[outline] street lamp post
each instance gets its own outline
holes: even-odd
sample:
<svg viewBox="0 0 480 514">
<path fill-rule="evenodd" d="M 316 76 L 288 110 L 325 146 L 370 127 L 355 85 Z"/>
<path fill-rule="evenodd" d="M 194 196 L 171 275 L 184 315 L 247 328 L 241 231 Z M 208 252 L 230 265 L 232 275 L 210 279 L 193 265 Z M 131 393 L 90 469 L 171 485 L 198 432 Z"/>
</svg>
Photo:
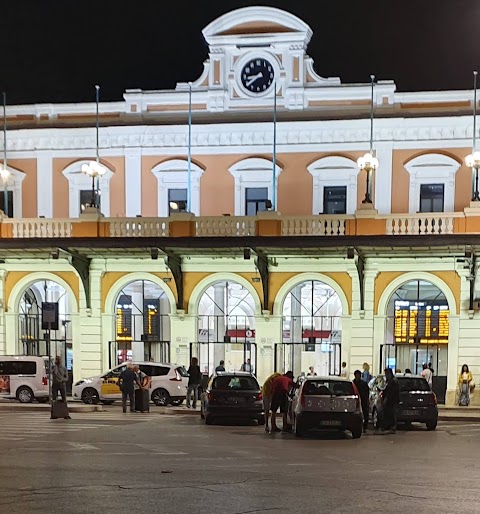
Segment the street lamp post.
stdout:
<svg viewBox="0 0 480 514">
<path fill-rule="evenodd" d="M 471 168 L 472 172 L 472 190 L 471 201 L 480 201 L 479 184 L 480 153 L 480 151 L 476 151 L 476 117 L 477 95 L 477 77 L 478 71 L 473 71 L 474 81 L 474 89 L 473 112 L 473 134 L 472 153 L 465 158 L 465 163 L 467 167 Z"/>
<path fill-rule="evenodd" d="M 6 92 L 3 92 L 3 106 L 4 138 L 4 157 L 2 169 L 0 171 L 1 176 L 4 188 L 4 213 L 7 217 L 9 216 L 8 201 L 8 181 L 10 174 L 7 165 L 7 127 L 6 104 Z"/>
<path fill-rule="evenodd" d="M 99 203 L 98 201 L 100 193 L 100 177 L 104 175 L 107 169 L 100 163 L 99 154 L 99 96 L 100 86 L 96 85 L 95 87 L 96 91 L 96 160 L 82 165 L 81 171 L 92 179 L 92 187 L 90 207 L 99 209 Z"/>
<path fill-rule="evenodd" d="M 364 204 L 372 204 L 372 176 L 379 166 L 379 160 L 375 157 L 373 147 L 373 120 L 374 98 L 374 84 L 375 76 L 371 74 L 371 101 L 370 124 L 370 150 L 364 155 L 357 159 L 357 164 L 360 170 L 366 170 L 366 191 L 364 200 L 361 202 Z"/>
</svg>

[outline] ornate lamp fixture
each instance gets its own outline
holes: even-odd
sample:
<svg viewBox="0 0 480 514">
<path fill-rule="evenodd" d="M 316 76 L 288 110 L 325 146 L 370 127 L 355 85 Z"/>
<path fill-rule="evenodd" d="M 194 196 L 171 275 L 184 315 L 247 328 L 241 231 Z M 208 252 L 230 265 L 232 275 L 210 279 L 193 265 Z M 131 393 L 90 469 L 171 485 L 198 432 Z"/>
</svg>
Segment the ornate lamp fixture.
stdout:
<svg viewBox="0 0 480 514">
<path fill-rule="evenodd" d="M 371 74 L 371 102 L 370 125 L 370 150 L 364 155 L 357 160 L 357 164 L 360 170 L 365 170 L 367 174 L 366 177 L 366 192 L 365 197 L 362 203 L 365 204 L 372 204 L 372 175 L 377 169 L 379 165 L 379 161 L 375 156 L 373 148 L 373 120 L 374 98 L 374 84 L 375 76 Z"/>
</svg>

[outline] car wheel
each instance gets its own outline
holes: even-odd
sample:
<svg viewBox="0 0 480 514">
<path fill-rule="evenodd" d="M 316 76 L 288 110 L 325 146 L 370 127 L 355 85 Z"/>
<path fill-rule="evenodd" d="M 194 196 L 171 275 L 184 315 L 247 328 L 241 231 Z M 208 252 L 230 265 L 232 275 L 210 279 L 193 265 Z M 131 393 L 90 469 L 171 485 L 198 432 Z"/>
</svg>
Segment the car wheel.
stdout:
<svg viewBox="0 0 480 514">
<path fill-rule="evenodd" d="M 99 403 L 100 399 L 99 400 L 99 395 L 96 389 L 92 388 L 87 388 L 83 390 L 81 398 L 84 403 L 88 405 L 95 405 Z"/>
<path fill-rule="evenodd" d="M 170 400 L 170 396 L 168 392 L 164 389 L 158 389 L 154 390 L 151 396 L 151 398 L 153 402 L 156 406 L 167 406 Z"/>
<path fill-rule="evenodd" d="M 362 428 L 356 429 L 358 428 L 351 430 L 352 436 L 353 439 L 357 439 L 361 437 L 362 435 Z"/>
<path fill-rule="evenodd" d="M 33 391 L 28 387 L 24 386 L 20 387 L 17 391 L 17 399 L 22 403 L 30 403 L 33 401 L 34 397 Z"/>
<path fill-rule="evenodd" d="M 180 406 L 183 402 L 183 400 L 173 400 L 172 402 L 171 400 L 171 405 L 174 406 Z"/>
<path fill-rule="evenodd" d="M 298 421 L 296 416 L 294 416 L 294 427 L 293 429 L 296 437 L 303 437 L 305 434 L 305 429 L 303 425 Z"/>
<path fill-rule="evenodd" d="M 379 427 L 379 420 L 378 413 L 377 409 L 374 408 L 372 412 L 372 422 L 374 429 L 378 429 Z"/>
<path fill-rule="evenodd" d="M 427 422 L 426 423 L 427 430 L 432 431 L 436 429 L 438 420 L 436 419 L 435 419 Z"/>
<path fill-rule="evenodd" d="M 213 419 L 211 415 L 205 414 L 204 416 L 205 424 L 208 425 L 213 425 Z"/>
<path fill-rule="evenodd" d="M 105 405 L 112 405 L 114 402 L 114 400 L 101 400 L 101 403 Z"/>
</svg>

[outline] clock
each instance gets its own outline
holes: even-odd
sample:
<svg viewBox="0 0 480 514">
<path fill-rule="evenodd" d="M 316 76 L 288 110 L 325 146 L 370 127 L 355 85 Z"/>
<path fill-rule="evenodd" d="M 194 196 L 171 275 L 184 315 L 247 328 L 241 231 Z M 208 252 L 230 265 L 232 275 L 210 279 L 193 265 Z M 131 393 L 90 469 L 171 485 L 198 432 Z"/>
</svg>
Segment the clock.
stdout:
<svg viewBox="0 0 480 514">
<path fill-rule="evenodd" d="M 241 82 L 245 89 L 252 93 L 258 94 L 267 91 L 271 86 L 274 80 L 275 75 L 273 66 L 269 61 L 263 58 L 255 58 L 248 61 L 244 66 L 241 72 Z"/>
</svg>

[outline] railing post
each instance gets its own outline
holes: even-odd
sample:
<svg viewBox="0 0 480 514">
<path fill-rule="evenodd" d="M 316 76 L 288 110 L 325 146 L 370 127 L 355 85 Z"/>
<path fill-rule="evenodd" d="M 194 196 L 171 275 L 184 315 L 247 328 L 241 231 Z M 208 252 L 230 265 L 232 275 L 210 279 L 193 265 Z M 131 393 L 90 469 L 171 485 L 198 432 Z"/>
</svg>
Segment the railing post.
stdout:
<svg viewBox="0 0 480 514">
<path fill-rule="evenodd" d="M 195 237 L 196 233 L 196 226 L 195 215 L 190 213 L 177 213 L 170 216 L 169 225 L 169 233 L 170 237 Z"/>
<path fill-rule="evenodd" d="M 257 213 L 256 226 L 256 235 L 269 237 L 280 236 L 282 235 L 282 223 L 281 214 L 276 211 L 264 211 Z"/>
</svg>

